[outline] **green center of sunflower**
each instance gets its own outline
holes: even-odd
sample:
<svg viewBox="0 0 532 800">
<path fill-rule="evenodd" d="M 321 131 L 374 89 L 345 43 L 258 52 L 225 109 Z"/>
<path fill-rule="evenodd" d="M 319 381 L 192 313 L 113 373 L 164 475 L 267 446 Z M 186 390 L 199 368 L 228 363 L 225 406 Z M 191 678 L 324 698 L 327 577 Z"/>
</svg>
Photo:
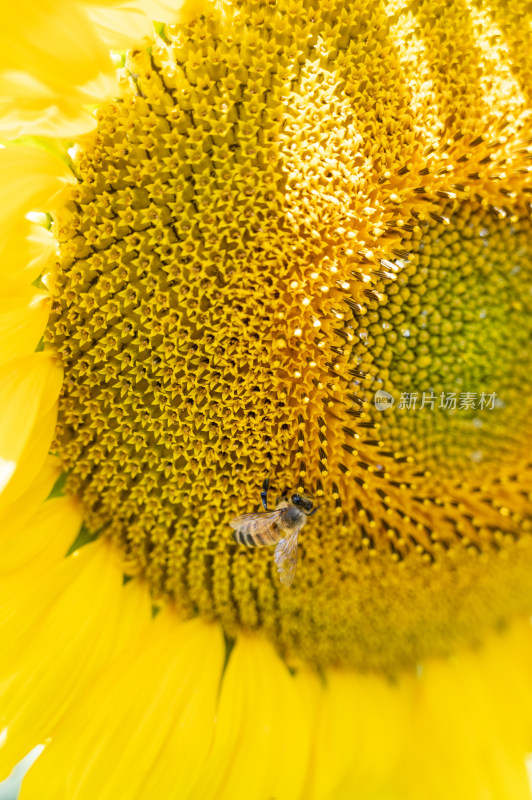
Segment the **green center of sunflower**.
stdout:
<svg viewBox="0 0 532 800">
<path fill-rule="evenodd" d="M 349 34 L 350 9 L 318 11 L 292 4 L 237 10 L 165 32 L 149 51 L 133 51 L 121 76 L 122 97 L 98 111 L 98 131 L 78 144 L 72 159 L 78 183 L 54 225 L 61 251 L 53 282 L 54 306 L 45 341 L 59 353 L 66 372 L 54 448 L 68 471 L 68 490 L 80 496 L 88 528 L 111 538 L 125 554 L 130 571 L 148 579 L 155 599 L 171 598 L 180 611 L 219 619 L 230 636 L 243 628 L 263 629 L 287 657 L 389 670 L 442 651 L 531 606 L 529 528 L 531 480 L 524 440 L 530 433 L 529 379 L 522 349 L 530 337 L 530 223 L 522 216 L 466 195 L 472 181 L 491 191 L 504 143 L 473 135 L 445 129 L 429 114 L 425 137 L 444 144 L 419 149 L 420 128 L 412 116 L 414 84 L 404 85 L 401 65 L 372 60 L 366 80 L 357 73 L 367 54 L 380 49 L 384 28 L 359 18 L 356 37 Z M 252 549 L 236 543 L 229 522 L 236 515 L 260 510 L 260 487 L 269 472 L 273 498 L 301 487 L 321 506 L 300 531 L 297 576 L 290 588 L 280 584 L 271 548 Z M 375 404 L 377 390 L 396 401 L 380 411 Z M 455 393 L 456 409 L 439 403 Z M 298 44 L 291 39 L 297 21 Z"/>
<path fill-rule="evenodd" d="M 476 204 L 464 203 L 450 217 L 450 224 L 431 220 L 402 242 L 410 252 L 393 283 L 379 285 L 380 296 L 367 302 L 367 313 L 353 324 L 356 343 L 353 350 L 361 370 L 371 377 L 361 394 L 372 409 L 371 416 L 379 425 L 379 436 L 387 447 L 398 448 L 418 465 L 450 480 L 458 474 L 480 477 L 512 465 L 517 453 L 525 452 L 532 430 L 532 399 L 528 353 L 532 336 L 532 285 L 530 225 L 527 219 L 509 221 Z"/>
</svg>

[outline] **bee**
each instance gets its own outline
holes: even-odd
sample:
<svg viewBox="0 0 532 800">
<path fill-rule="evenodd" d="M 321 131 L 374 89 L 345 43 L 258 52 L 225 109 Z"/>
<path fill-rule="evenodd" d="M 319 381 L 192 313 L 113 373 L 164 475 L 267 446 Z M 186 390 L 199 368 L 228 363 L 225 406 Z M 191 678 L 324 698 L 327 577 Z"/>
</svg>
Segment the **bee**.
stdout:
<svg viewBox="0 0 532 800">
<path fill-rule="evenodd" d="M 313 515 L 319 508 L 313 508 L 313 502 L 308 498 L 300 494 L 293 494 L 290 499 L 283 497 L 278 500 L 275 510 L 268 510 L 267 495 L 269 487 L 269 479 L 265 478 L 261 494 L 261 498 L 265 511 L 237 516 L 229 523 L 235 530 L 235 538 L 238 543 L 251 547 L 258 547 L 276 544 L 274 558 L 279 574 L 281 583 L 288 586 L 292 584 L 296 572 L 297 558 L 298 536 L 308 517 Z"/>
</svg>

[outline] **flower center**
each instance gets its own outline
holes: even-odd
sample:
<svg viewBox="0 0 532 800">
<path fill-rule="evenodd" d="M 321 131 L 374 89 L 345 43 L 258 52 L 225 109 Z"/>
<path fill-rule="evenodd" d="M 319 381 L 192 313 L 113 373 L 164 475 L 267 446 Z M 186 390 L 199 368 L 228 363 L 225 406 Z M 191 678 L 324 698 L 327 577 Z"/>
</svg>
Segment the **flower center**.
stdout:
<svg viewBox="0 0 532 800">
<path fill-rule="evenodd" d="M 529 536 L 531 478 L 524 441 L 530 430 L 530 385 L 523 350 L 530 336 L 530 223 L 516 214 L 496 220 L 476 201 L 452 201 L 487 160 L 481 137 L 455 132 L 443 155 L 459 164 L 449 186 L 438 148 L 421 157 L 409 97 L 396 93 L 404 79 L 374 58 L 367 105 L 354 95 L 353 70 L 379 42 L 373 22 L 353 40 L 309 11 L 304 18 L 288 3 L 286 13 L 269 6 L 229 19 L 203 18 L 184 28 L 168 29 L 149 51 L 134 50 L 121 77 L 121 100 L 100 108 L 98 130 L 78 144 L 72 159 L 78 183 L 54 224 L 61 252 L 52 286 L 54 304 L 45 342 L 59 353 L 66 372 L 54 448 L 68 472 L 67 489 L 81 497 L 89 530 L 110 537 L 126 555 L 130 570 L 146 577 L 156 600 L 171 597 L 181 612 L 219 618 L 230 636 L 244 628 L 261 628 L 288 657 L 387 670 L 439 652 L 532 605 Z M 301 488 L 321 506 L 300 531 L 296 578 L 291 587 L 281 586 L 271 547 L 252 549 L 235 542 L 229 522 L 236 515 L 260 510 L 259 491 L 269 473 L 272 497 Z M 413 168 L 439 187 L 429 211 L 408 182 Z M 379 410 L 373 401 L 376 388 L 396 399 L 393 407 Z M 305 57 L 298 55 L 285 31 L 297 23 Z M 442 395 L 456 394 L 456 408 L 440 405 Z M 366 108 L 375 118 L 357 122 L 355 109 Z M 475 395 L 476 406 L 460 407 L 462 394 Z M 428 137 L 444 136 L 431 116 Z M 397 107 L 389 121 L 381 118 L 392 102 Z"/>
<path fill-rule="evenodd" d="M 532 306 L 531 233 L 529 220 L 497 218 L 490 209 L 464 202 L 450 217 L 450 224 L 432 220 L 402 242 L 410 255 L 394 282 L 377 286 L 381 294 L 367 303 L 368 314 L 359 318 L 353 326 L 357 342 L 353 349 L 361 370 L 374 378 L 361 394 L 368 402 L 372 417 L 379 425 L 379 436 L 387 446 L 401 450 L 418 465 L 444 478 L 473 477 L 478 481 L 496 471 L 515 472 L 517 453 L 526 459 L 529 437 L 532 433 L 532 399 L 528 353 L 532 336 Z"/>
</svg>

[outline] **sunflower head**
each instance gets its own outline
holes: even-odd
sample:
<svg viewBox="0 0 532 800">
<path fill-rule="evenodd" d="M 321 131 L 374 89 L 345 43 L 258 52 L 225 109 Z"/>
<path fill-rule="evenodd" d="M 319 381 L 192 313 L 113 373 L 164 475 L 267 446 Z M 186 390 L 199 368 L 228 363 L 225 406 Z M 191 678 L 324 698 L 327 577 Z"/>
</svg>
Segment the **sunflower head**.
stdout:
<svg viewBox="0 0 532 800">
<path fill-rule="evenodd" d="M 67 489 L 81 498 L 88 528 L 112 539 L 125 556 L 128 570 L 148 579 L 155 599 L 171 598 L 182 613 L 220 619 L 230 636 L 243 628 L 263 628 L 287 657 L 389 669 L 453 647 L 455 641 L 528 606 L 530 477 L 526 442 L 530 433 L 529 369 L 523 352 L 531 334 L 527 146 L 523 139 L 527 115 L 517 80 L 497 99 L 487 113 L 482 77 L 466 85 L 457 80 L 432 103 L 443 79 L 413 46 L 408 30 L 421 32 L 423 10 L 414 21 L 387 9 L 355 17 L 345 5 L 315 8 L 288 3 L 226 9 L 175 27 L 167 26 L 148 49 L 132 49 L 120 74 L 121 98 L 99 108 L 97 131 L 78 142 L 72 156 L 76 182 L 53 222 L 61 253 L 53 276 L 53 304 L 45 345 L 60 355 L 65 374 L 54 448 L 68 473 Z M 297 578 L 289 589 L 280 585 L 271 549 L 237 545 L 228 524 L 235 515 L 260 511 L 260 488 L 269 473 L 273 496 L 307 491 L 321 507 L 299 533 Z M 498 51 L 480 46 L 471 56 L 470 71 L 486 76 Z M 494 584 L 507 586 L 501 603 L 492 603 Z M 377 396 L 392 398 L 393 406 L 379 411 Z M 430 35 L 437 37 L 446 25 L 445 13 Z M 394 43 L 389 60 L 374 57 Z M 293 40 L 294 13 L 298 15 L 298 46 Z"/>
<path fill-rule="evenodd" d="M 529 795 L 522 755 L 530 751 L 529 630 L 513 621 L 532 612 L 530 528 L 532 515 L 530 340 L 532 335 L 530 61 L 529 9 L 516 4 L 339 0 L 184 4 L 173 17 L 165 1 L 93 4 L 21 0 L 19 37 L 0 31 L 0 101 L 5 135 L 29 137 L 0 150 L 5 235 L 0 244 L 7 297 L 0 300 L 0 624 L 1 772 L 40 741 L 49 742 L 24 790 L 24 800 L 171 797 L 187 800 L 393 798 L 457 797 L 525 800 Z M 119 49 L 117 83 L 107 49 Z"/>
</svg>

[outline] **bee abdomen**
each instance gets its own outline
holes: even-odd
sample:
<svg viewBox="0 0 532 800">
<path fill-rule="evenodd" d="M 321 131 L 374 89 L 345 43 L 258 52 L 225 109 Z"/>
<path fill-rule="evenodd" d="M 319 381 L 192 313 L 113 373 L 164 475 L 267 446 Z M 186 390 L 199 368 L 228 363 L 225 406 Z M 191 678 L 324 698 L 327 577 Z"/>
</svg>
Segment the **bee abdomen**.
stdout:
<svg viewBox="0 0 532 800">
<path fill-rule="evenodd" d="M 242 530 L 236 530 L 234 534 L 234 539 L 239 543 L 248 546 L 256 546 L 253 537 L 249 534 Z"/>
<path fill-rule="evenodd" d="M 249 547 L 254 547 L 267 546 L 276 543 L 278 540 L 278 529 L 275 528 L 270 531 L 263 531 L 260 533 L 251 533 L 244 529 L 236 530 L 234 534 L 235 540 L 239 543 Z"/>
</svg>

